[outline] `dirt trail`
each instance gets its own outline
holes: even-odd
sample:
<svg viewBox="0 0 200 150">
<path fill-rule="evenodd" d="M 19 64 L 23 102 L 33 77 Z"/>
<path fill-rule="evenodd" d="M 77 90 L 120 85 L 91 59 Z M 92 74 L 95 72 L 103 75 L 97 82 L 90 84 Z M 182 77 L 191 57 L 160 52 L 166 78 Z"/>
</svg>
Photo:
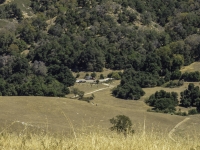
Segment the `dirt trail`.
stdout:
<svg viewBox="0 0 200 150">
<path fill-rule="evenodd" d="M 83 95 L 87 95 L 92 94 L 96 92 L 104 90 L 109 88 L 113 88 L 114 86 L 109 84 L 103 83 L 102 84 L 106 86 L 107 86 L 107 87 L 95 90 L 91 92 L 86 93 Z M 78 95 L 77 95 L 75 96 L 71 97 L 74 98 L 78 97 Z"/>
<path fill-rule="evenodd" d="M 172 138 L 172 135 L 176 130 L 179 126 L 191 118 L 186 118 L 180 122 L 170 131 L 168 135 L 170 139 L 171 139 L 176 142 L 174 138 Z"/>
<path fill-rule="evenodd" d="M 110 88 L 113 88 L 115 86 L 107 84 L 102 84 L 108 86 L 108 87 L 103 88 L 90 92 L 86 93 L 85 95 L 92 94 L 96 92 Z"/>
<path fill-rule="evenodd" d="M 85 95 L 93 94 L 93 93 L 103 90 L 110 88 L 108 87 L 104 88 L 103 88 L 90 92 L 86 93 Z"/>
</svg>

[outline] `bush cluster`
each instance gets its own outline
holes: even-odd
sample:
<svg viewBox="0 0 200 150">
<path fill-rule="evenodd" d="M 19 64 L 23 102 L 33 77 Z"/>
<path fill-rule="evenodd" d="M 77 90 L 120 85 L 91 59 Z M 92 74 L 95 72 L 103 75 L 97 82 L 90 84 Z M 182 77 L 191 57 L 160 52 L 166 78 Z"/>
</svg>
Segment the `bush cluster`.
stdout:
<svg viewBox="0 0 200 150">
<path fill-rule="evenodd" d="M 178 98 L 178 94 L 175 92 L 167 92 L 163 90 L 158 91 L 153 94 L 147 99 L 146 98 L 146 102 L 148 105 L 153 107 L 153 111 L 158 112 L 162 112 L 166 113 L 171 112 L 175 113 L 175 114 L 184 116 L 187 115 L 187 113 L 179 111 L 177 113 L 175 108 L 179 103 Z M 195 87 L 193 83 L 190 83 L 187 89 L 180 93 L 181 96 L 180 101 L 180 105 L 184 107 L 196 107 L 196 109 L 190 109 L 188 112 L 188 115 L 193 115 L 199 113 L 200 113 L 200 93 L 199 86 L 197 86 Z M 151 111 L 150 109 L 146 111 Z"/>
<path fill-rule="evenodd" d="M 154 95 L 153 93 L 146 101 L 147 104 L 154 107 L 153 109 L 156 111 L 163 111 L 165 113 L 171 112 L 175 112 L 176 110 L 176 108 L 175 108 L 178 104 L 178 94 L 175 92 L 167 92 L 163 90 L 158 91 L 160 92 L 157 91 Z"/>
</svg>

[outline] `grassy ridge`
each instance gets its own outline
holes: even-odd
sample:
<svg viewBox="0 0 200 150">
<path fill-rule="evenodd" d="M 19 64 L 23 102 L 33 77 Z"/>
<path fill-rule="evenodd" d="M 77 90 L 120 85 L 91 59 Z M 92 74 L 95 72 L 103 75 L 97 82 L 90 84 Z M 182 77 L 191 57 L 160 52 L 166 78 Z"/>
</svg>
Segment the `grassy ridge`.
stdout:
<svg viewBox="0 0 200 150">
<path fill-rule="evenodd" d="M 181 73 L 188 72 L 200 71 L 200 62 L 195 62 L 187 66 L 185 66 L 179 71 L 183 72 Z"/>
<path fill-rule="evenodd" d="M 143 131 L 124 137 L 124 135 L 117 134 L 109 132 L 102 131 L 98 129 L 97 131 L 83 134 L 84 132 L 79 134 L 73 133 L 74 136 L 70 138 L 65 135 L 58 138 L 52 135 L 40 133 L 39 135 L 35 134 L 31 134 L 24 132 L 18 135 L 5 132 L 1 133 L 0 142 L 0 149 L 10 149 L 21 150 L 34 149 L 41 150 L 39 149 L 54 150 L 62 150 L 66 149 L 69 150 L 73 149 L 80 150 L 104 150 L 108 149 L 113 150 L 135 150 L 133 149 L 142 150 L 182 150 L 188 150 L 199 149 L 200 143 L 196 134 L 193 138 L 183 137 L 180 138 L 175 141 L 172 140 L 165 134 L 153 131 L 146 133 Z"/>
</svg>

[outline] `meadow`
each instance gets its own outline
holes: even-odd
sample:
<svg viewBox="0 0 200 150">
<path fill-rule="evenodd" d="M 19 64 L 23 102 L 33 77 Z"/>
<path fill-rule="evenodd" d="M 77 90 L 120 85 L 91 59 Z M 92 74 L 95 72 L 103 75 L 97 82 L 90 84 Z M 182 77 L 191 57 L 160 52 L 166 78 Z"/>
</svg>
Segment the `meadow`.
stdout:
<svg viewBox="0 0 200 150">
<path fill-rule="evenodd" d="M 109 84 L 111 85 L 103 84 L 77 83 L 73 86 L 85 92 L 85 95 L 89 96 L 93 92 L 95 98 L 89 103 L 72 98 L 74 94 L 68 94 L 65 98 L 57 97 L 22 96 L 5 96 L 0 98 L 0 134 L 1 132 L 0 145 L 1 149 L 84 149 L 165 149 L 198 149 L 199 147 L 200 127 L 199 129 L 200 120 L 199 115 L 187 116 L 179 116 L 171 114 L 156 113 L 152 112 L 147 112 L 148 107 L 144 102 L 150 95 L 162 89 L 169 92 L 180 92 L 186 89 L 189 83 L 185 82 L 183 86 L 176 88 L 166 88 L 162 87 L 144 88 L 145 94 L 141 99 L 136 101 L 132 100 L 124 100 L 113 97 L 111 93 L 112 88 L 118 85 L 121 80 L 115 80 Z M 123 135 L 119 135 L 110 131 L 111 124 L 108 120 L 118 115 L 126 115 L 131 119 L 135 133 L 125 138 Z M 190 108 L 184 108 L 178 107 L 177 108 L 187 112 Z M 81 73 L 81 77 L 85 75 L 85 72 Z M 195 85 L 200 85 L 196 81 Z"/>
<path fill-rule="evenodd" d="M 181 70 L 182 73 L 187 72 L 189 72 L 200 71 L 200 62 L 195 62 L 187 66 L 182 67 Z"/>
<path fill-rule="evenodd" d="M 70 94 L 63 98 L 59 97 L 24 96 L 8 96 L 0 97 L 0 149 L 18 149 L 22 150 L 33 149 L 47 149 L 51 150 L 60 149 L 85 149 L 90 150 L 95 149 L 131 150 L 133 149 L 144 150 L 148 149 L 153 150 L 178 150 L 183 149 L 192 150 L 196 150 L 200 149 L 200 141 L 199 143 L 200 131 L 199 125 L 200 123 L 200 119 L 199 115 L 185 116 L 178 116 L 173 114 L 169 114 L 150 112 L 146 112 L 150 107 L 143 102 L 152 94 L 162 89 L 169 92 L 180 92 L 186 89 L 189 83 L 185 82 L 183 86 L 176 88 L 166 88 L 162 87 L 146 88 L 144 90 L 146 94 L 138 101 L 130 100 L 124 100 L 113 97 L 111 93 L 112 88 L 118 85 L 120 81 L 118 80 L 112 82 L 109 86 L 105 84 L 101 84 L 77 83 L 71 88 L 75 87 L 85 92 L 85 95 L 89 96 L 93 93 L 95 97 L 90 103 L 73 98 L 74 94 Z M 112 126 L 109 120 L 118 115 L 126 115 L 131 119 L 135 133 L 132 135 L 125 136 L 122 134 L 117 134 L 109 129 Z M 21 10 L 25 18 L 31 17 L 34 15 L 31 9 L 29 8 L 30 0 L 7 0 L 6 3 L 12 2 L 16 3 Z M 180 72 L 193 71 L 199 71 L 200 62 L 196 62 L 182 68 Z M 0 20 L 0 28 L 16 26 L 17 22 L 10 20 Z M 104 69 L 102 73 L 101 73 L 97 73 L 97 79 L 103 74 L 105 77 L 114 70 Z M 86 73 L 90 74 L 93 72 L 80 72 L 79 78 L 84 78 Z M 181 109 L 181 111 L 186 112 L 192 108 L 187 108 L 177 107 L 177 110 Z M 56 17 L 47 21 L 48 25 L 53 24 Z M 141 39 L 146 41 L 149 39 L 141 37 Z M 73 73 L 75 77 L 78 73 Z M 60 10 L 64 12 L 65 8 Z M 23 51 L 27 54 L 29 51 Z M 195 83 L 195 85 L 200 85 L 199 83 Z"/>
<path fill-rule="evenodd" d="M 80 133 L 83 128 L 88 132 L 95 131 L 97 127 L 99 127 L 107 132 L 111 126 L 109 119 L 122 114 L 128 116 L 132 121 L 133 127 L 136 132 L 141 130 L 141 125 L 142 127 L 145 121 L 145 130 L 148 132 L 152 131 L 152 127 L 157 132 L 163 132 L 168 133 L 180 122 L 189 117 L 190 119 L 179 126 L 173 134 L 177 136 L 187 135 L 193 136 L 193 133 L 200 133 L 198 126 L 200 122 L 199 115 L 189 116 L 180 116 L 169 114 L 156 113 L 152 112 L 147 112 L 148 107 L 144 102 L 145 99 L 157 90 L 163 89 L 167 91 L 174 91 L 178 92 L 183 90 L 187 87 L 188 83 L 185 84 L 179 88 L 161 88 L 163 87 L 147 88 L 144 89 L 146 93 L 139 101 L 117 99 L 111 95 L 111 88 L 102 84 L 90 86 L 92 85 L 85 83 L 79 84 L 79 83 L 74 85 L 81 90 L 87 91 L 84 93 L 95 91 L 99 89 L 104 89 L 94 93 L 95 99 L 90 103 L 71 98 L 73 94 L 69 95 L 65 98 L 55 97 L 46 97 L 28 96 L 20 97 L 16 96 L 0 97 L 0 125 L 3 130 L 9 126 L 9 131 L 19 133 L 25 126 L 31 129 L 31 133 L 45 131 L 55 134 L 65 134 L 71 133 L 72 128 L 76 132 Z M 110 85 L 116 86 L 120 81 L 115 81 Z M 181 108 L 181 111 L 187 111 L 191 108 Z"/>
<path fill-rule="evenodd" d="M 173 141 L 167 137 L 165 134 L 153 131 L 149 132 L 142 132 L 131 135 L 125 137 L 121 134 L 112 133 L 103 131 L 98 129 L 94 132 L 78 134 L 74 134 L 74 137 L 68 138 L 70 136 L 64 135 L 60 138 L 54 136 L 50 134 L 44 134 L 42 133 L 38 135 L 35 134 L 23 133 L 19 135 L 6 133 L 2 133 L 0 140 L 0 149 L 7 149 L 24 150 L 31 149 L 44 150 L 42 149 L 51 150 L 86 150 L 84 149 L 91 150 L 103 150 L 107 149 L 118 150 L 135 150 L 133 149 L 142 150 L 182 150 L 198 150 L 200 147 L 200 143 L 196 135 L 192 138 L 184 137 L 180 138 L 175 141 Z"/>
</svg>

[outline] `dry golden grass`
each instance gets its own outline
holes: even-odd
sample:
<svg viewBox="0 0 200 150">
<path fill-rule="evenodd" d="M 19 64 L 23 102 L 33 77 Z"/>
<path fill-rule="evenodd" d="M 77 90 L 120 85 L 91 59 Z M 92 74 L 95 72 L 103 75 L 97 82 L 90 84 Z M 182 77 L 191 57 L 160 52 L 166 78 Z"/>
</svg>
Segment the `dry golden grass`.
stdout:
<svg viewBox="0 0 200 150">
<path fill-rule="evenodd" d="M 158 87 L 148 88 L 143 88 L 143 89 L 145 92 L 145 94 L 143 98 L 148 98 L 149 96 L 157 91 L 164 90 L 168 92 L 177 92 L 179 95 L 180 93 L 181 92 L 187 89 L 187 88 L 189 84 L 190 83 L 192 83 L 196 86 L 200 86 L 200 83 L 199 82 L 184 82 L 184 85 L 179 87 L 173 88 Z M 180 99 L 180 94 L 179 97 Z"/>
<path fill-rule="evenodd" d="M 42 133 L 38 134 L 33 134 L 26 132 L 22 132 L 21 134 L 17 134 L 5 132 L 1 132 L 0 141 L 0 148 L 3 149 L 9 150 L 13 149 L 18 150 L 29 150 L 27 149 L 36 150 L 70 150 L 74 149 L 79 150 L 138 150 L 198 150 L 200 146 L 200 142 L 195 134 L 193 138 L 186 137 L 188 136 L 183 137 L 179 137 L 176 141 L 172 141 L 165 133 L 156 132 L 152 130 L 152 131 L 148 132 L 144 132 L 142 129 L 141 132 L 136 132 L 135 134 L 126 136 L 126 137 L 122 134 L 117 134 L 113 132 L 103 130 L 96 128 L 96 131 L 87 133 L 82 132 L 78 134 L 77 133 L 73 136 L 64 135 L 60 137 L 57 137 L 51 134 L 46 134 Z"/>
<path fill-rule="evenodd" d="M 46 29 L 47 29 L 47 32 L 49 30 L 51 26 L 55 25 L 55 21 L 57 17 L 58 16 L 55 17 L 50 19 L 45 22 L 48 24 L 48 25 Z"/>
<path fill-rule="evenodd" d="M 0 149 L 81 149 L 142 149 L 184 149 L 197 148 L 200 129 L 199 127 L 200 121 L 199 115 L 188 116 L 190 119 L 182 124 L 173 132 L 172 137 L 178 142 L 175 142 L 168 137 L 168 133 L 179 123 L 187 117 L 159 113 L 147 112 L 148 106 L 144 103 L 144 99 L 157 91 L 163 89 L 167 91 L 174 91 L 178 92 L 185 89 L 189 83 L 185 83 L 181 88 L 167 88 L 157 87 L 144 89 L 147 94 L 138 101 L 130 100 L 123 100 L 113 97 L 109 88 L 94 93 L 95 97 L 93 101 L 94 104 L 68 98 L 27 96 L 21 97 L 16 96 L 10 97 L 0 97 L 0 126 L 3 130 L 0 130 Z M 109 119 L 120 114 L 126 115 L 132 120 L 133 128 L 136 132 L 133 136 L 129 136 L 125 138 L 121 135 L 114 134 L 109 131 L 110 124 Z M 74 86 L 86 91 L 89 92 L 106 87 L 105 85 L 93 85 L 93 87 L 85 84 L 77 84 Z M 6 133 L 7 127 L 14 121 L 16 122 L 9 127 L 9 132 Z M 111 85 L 116 86 L 120 81 L 114 81 Z M 145 119 L 145 130 L 146 134 L 143 137 L 144 130 L 143 125 Z M 25 132 L 24 127 L 27 127 L 29 131 Z M 10 134 L 10 132 L 14 132 L 17 134 Z M 197 85 L 200 83 L 194 83 Z M 54 135 L 59 135 L 58 137 Z"/>
<path fill-rule="evenodd" d="M 181 71 L 182 73 L 187 72 L 189 72 L 200 71 L 200 62 L 195 62 L 187 66 L 182 67 Z"/>
<path fill-rule="evenodd" d="M 74 87 L 79 89 L 80 90 L 85 92 L 86 93 L 94 91 L 100 89 L 108 87 L 100 83 L 98 84 L 83 83 L 76 83 L 74 86 Z"/>
<path fill-rule="evenodd" d="M 146 118 L 146 130 L 150 131 L 153 126 L 159 131 L 163 131 L 169 132 L 174 126 L 186 117 L 168 114 L 156 113 L 151 112 L 147 112 L 148 106 L 144 103 L 144 99 L 146 98 L 157 90 L 163 89 L 167 91 L 181 91 L 186 88 L 188 83 L 185 83 L 183 87 L 177 88 L 163 88 L 159 87 L 144 89 L 147 94 L 138 101 L 130 100 L 124 100 L 116 98 L 111 95 L 111 89 L 106 87 L 105 85 L 99 85 L 99 87 L 96 85 L 91 86 L 84 84 L 78 85 L 74 85 L 82 90 L 86 90 L 87 92 L 91 92 L 98 89 L 105 88 L 107 89 L 94 93 L 95 99 L 90 103 L 73 99 L 68 98 L 48 97 L 27 96 L 21 97 L 16 96 L 10 97 L 0 97 L 0 127 L 4 127 L 11 122 L 15 121 L 19 121 L 17 125 L 12 126 L 13 131 L 20 131 L 23 126 L 22 122 L 29 125 L 33 128 L 33 131 L 42 129 L 46 128 L 46 124 L 48 124 L 49 130 L 52 133 L 59 133 L 68 132 L 70 128 L 69 122 L 64 115 L 65 114 L 73 124 L 74 128 L 78 130 L 84 126 L 88 127 L 88 131 L 98 126 L 108 129 L 111 125 L 108 120 L 115 116 L 122 114 L 128 116 L 133 122 L 135 130 L 138 130 L 138 126 L 142 124 L 144 119 Z M 199 115 L 190 116 L 190 121 L 180 126 L 184 129 L 183 130 L 189 126 L 194 127 L 200 132 L 196 124 L 200 124 L 200 119 L 198 119 Z M 113 85 L 117 85 L 120 81 L 114 81 Z M 182 109 L 181 107 L 182 111 L 187 111 L 188 109 Z"/>
</svg>

